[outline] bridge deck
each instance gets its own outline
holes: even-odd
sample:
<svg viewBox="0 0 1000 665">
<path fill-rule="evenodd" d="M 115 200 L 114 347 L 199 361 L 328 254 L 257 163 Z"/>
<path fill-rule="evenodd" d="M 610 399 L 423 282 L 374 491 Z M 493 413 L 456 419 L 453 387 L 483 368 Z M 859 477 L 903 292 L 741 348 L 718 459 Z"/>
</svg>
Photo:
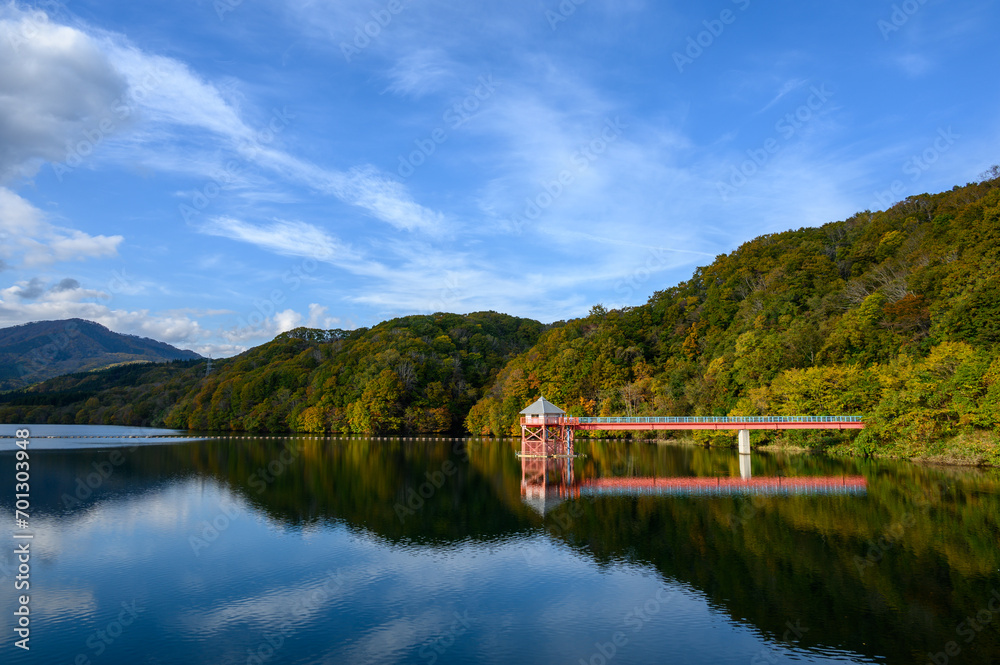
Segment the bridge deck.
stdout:
<svg viewBox="0 0 1000 665">
<path fill-rule="evenodd" d="M 863 429 L 865 425 L 860 416 L 795 416 L 785 417 L 773 416 L 751 417 L 581 417 L 558 416 L 533 417 L 521 417 L 521 424 L 528 426 L 560 426 L 576 430 L 748 430 Z"/>
</svg>

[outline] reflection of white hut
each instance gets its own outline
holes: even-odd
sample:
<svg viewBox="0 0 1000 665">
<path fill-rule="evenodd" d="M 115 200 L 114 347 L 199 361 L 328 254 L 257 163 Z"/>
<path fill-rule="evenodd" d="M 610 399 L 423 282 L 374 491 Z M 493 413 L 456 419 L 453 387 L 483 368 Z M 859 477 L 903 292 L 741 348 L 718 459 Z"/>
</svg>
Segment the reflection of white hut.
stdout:
<svg viewBox="0 0 1000 665">
<path fill-rule="evenodd" d="M 558 488 L 541 486 L 530 486 L 522 494 L 524 503 L 533 510 L 543 517 L 566 499 L 559 493 Z"/>
<path fill-rule="evenodd" d="M 556 459 L 521 456 L 522 473 L 521 492 L 524 503 L 543 516 L 569 497 L 579 496 L 579 490 L 573 482 L 573 460 L 565 457 Z"/>
<path fill-rule="evenodd" d="M 563 419 L 565 412 L 541 396 L 537 401 L 521 411 L 522 439 L 521 454 L 529 456 L 546 456 L 566 454 L 572 455 L 572 432 L 566 427 Z"/>
</svg>

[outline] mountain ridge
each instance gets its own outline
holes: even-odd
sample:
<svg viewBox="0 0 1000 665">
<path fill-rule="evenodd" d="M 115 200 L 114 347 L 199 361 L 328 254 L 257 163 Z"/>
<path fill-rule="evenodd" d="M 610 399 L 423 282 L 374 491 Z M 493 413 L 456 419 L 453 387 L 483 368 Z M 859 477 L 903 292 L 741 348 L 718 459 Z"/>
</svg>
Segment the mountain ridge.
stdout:
<svg viewBox="0 0 1000 665">
<path fill-rule="evenodd" d="M 118 364 L 136 362 L 161 362 L 198 359 L 202 357 L 193 351 L 179 349 L 161 341 L 135 335 L 117 333 L 98 323 L 80 318 L 30 322 L 0 329 L 0 390 L 18 389 L 61 375 L 98 369 Z"/>
</svg>

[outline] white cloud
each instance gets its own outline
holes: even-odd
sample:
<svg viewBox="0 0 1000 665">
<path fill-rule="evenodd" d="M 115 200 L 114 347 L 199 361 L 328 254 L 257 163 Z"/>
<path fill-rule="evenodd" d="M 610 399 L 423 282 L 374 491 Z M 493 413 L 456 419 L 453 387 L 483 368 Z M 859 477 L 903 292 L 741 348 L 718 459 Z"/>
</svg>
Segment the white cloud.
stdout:
<svg viewBox="0 0 1000 665">
<path fill-rule="evenodd" d="M 233 355 L 254 346 L 268 342 L 278 335 L 301 326 L 310 328 L 327 329 L 338 327 L 349 329 L 355 327 L 349 322 L 345 322 L 338 318 L 327 316 L 327 307 L 312 303 L 308 306 L 309 312 L 308 317 L 304 317 L 300 312 L 290 308 L 265 317 L 258 312 L 239 320 L 238 325 L 230 328 L 217 331 L 218 336 L 226 343 L 192 348 L 202 354 L 213 353 L 216 357 Z"/>
<path fill-rule="evenodd" d="M 65 261 L 115 256 L 123 239 L 121 235 L 107 236 L 92 236 L 77 230 L 59 227 L 48 223 L 43 213 L 17 194 L 0 186 L 0 259 L 12 266 L 33 267 Z"/>
<path fill-rule="evenodd" d="M 52 285 L 38 276 L 28 280 L 22 280 L 10 287 L 0 290 L 0 297 L 7 300 L 15 298 L 19 301 L 32 301 L 44 297 L 51 301 L 78 301 L 86 297 L 94 298 L 102 296 L 101 292 L 83 289 L 77 280 L 70 278 L 66 278 Z"/>
<path fill-rule="evenodd" d="M 52 23 L 43 11 L 25 12 L 11 4 L 0 8 L 0 182 L 16 176 L 32 176 L 43 161 L 62 161 L 68 156 L 67 146 L 102 135 L 101 122 L 109 132 L 120 123 L 115 110 L 121 103 L 127 87 L 125 79 L 112 65 L 91 38 L 78 29 Z"/>
<path fill-rule="evenodd" d="M 342 325 L 342 320 L 338 317 L 329 316 L 328 307 L 315 303 L 310 303 L 308 319 L 304 326 L 319 329 L 331 329 Z"/>
<path fill-rule="evenodd" d="M 27 282 L 23 281 L 12 287 L 3 290 L 2 293 L 8 298 L 15 297 L 21 300 L 32 300 L 38 297 L 44 293 L 45 289 L 41 279 L 36 277 Z"/>
<path fill-rule="evenodd" d="M 279 334 L 293 329 L 299 326 L 302 320 L 302 315 L 291 309 L 286 310 L 276 313 L 274 317 L 274 322 L 277 328 Z"/>
</svg>

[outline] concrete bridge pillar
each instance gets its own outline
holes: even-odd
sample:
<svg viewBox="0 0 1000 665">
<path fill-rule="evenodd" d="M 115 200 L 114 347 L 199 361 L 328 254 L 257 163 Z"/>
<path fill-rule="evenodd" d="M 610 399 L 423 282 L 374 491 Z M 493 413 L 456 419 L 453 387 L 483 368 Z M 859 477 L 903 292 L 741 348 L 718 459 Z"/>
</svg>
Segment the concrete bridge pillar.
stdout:
<svg viewBox="0 0 1000 665">
<path fill-rule="evenodd" d="M 751 455 L 739 455 L 740 477 L 744 480 L 749 480 L 752 478 L 751 459 Z"/>
<path fill-rule="evenodd" d="M 750 442 L 750 434 L 749 430 L 743 429 L 738 431 L 738 451 L 740 455 L 751 455 Z"/>
</svg>

